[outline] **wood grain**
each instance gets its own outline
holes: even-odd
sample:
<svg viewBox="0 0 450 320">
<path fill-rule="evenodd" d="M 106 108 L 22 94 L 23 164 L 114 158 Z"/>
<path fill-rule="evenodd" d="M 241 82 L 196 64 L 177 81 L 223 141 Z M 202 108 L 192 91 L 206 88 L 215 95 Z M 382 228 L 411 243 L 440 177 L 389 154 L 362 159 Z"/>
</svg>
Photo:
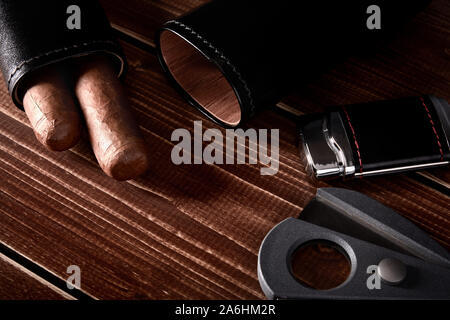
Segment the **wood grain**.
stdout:
<svg viewBox="0 0 450 320">
<path fill-rule="evenodd" d="M 164 31 L 161 35 L 161 51 L 168 68 L 176 80 L 190 96 L 210 114 L 216 118 L 231 126 L 235 126 L 241 121 L 241 111 L 237 97 L 232 87 L 218 67 L 182 38 L 170 31 Z"/>
<path fill-rule="evenodd" d="M 0 254 L 0 300 L 49 300 L 60 300 L 73 299 L 68 295 L 43 279 L 36 276 L 31 272 L 2 254 Z"/>
</svg>

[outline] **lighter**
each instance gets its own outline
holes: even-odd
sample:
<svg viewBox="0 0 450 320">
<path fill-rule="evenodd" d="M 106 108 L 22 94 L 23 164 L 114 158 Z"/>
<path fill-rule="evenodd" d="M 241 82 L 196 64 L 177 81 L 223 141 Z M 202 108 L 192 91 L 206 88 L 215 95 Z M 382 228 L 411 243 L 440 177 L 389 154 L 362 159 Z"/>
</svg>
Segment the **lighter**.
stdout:
<svg viewBox="0 0 450 320">
<path fill-rule="evenodd" d="M 325 113 L 302 116 L 299 125 L 302 151 L 307 167 L 316 178 L 349 177 L 357 177 L 423 169 L 447 165 L 450 161 L 450 106 L 446 100 L 430 95 L 420 97 L 383 101 L 333 108 Z"/>
</svg>

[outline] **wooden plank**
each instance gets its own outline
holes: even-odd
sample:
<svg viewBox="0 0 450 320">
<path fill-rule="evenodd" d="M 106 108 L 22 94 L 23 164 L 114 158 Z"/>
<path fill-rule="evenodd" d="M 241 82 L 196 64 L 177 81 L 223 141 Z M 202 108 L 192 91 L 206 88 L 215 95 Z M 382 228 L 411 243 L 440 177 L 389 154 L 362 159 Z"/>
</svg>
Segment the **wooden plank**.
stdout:
<svg viewBox="0 0 450 320">
<path fill-rule="evenodd" d="M 34 274 L 6 256 L 0 253 L 0 300 L 62 300 L 73 299 L 71 296 Z"/>
<path fill-rule="evenodd" d="M 104 176 L 98 168 L 86 146 L 80 146 L 75 151 L 61 154 L 48 152 L 37 144 L 22 114 L 11 105 L 7 105 L 6 115 L 1 115 L 1 190 L 4 194 L 1 203 L 1 239 L 25 254 L 32 260 L 48 266 L 50 271 L 63 276 L 68 265 L 77 264 L 83 269 L 83 289 L 103 298 L 134 298 L 138 297 L 157 298 L 212 298 L 262 297 L 254 272 L 257 247 L 261 237 L 275 223 L 280 213 L 269 206 L 274 203 L 280 211 L 297 213 L 302 207 L 271 195 L 268 191 L 246 182 L 246 176 L 257 177 L 259 172 L 249 166 L 237 167 L 241 177 L 216 167 L 204 166 L 192 171 L 190 167 L 176 167 L 170 163 L 170 150 L 173 145 L 167 141 L 169 128 L 164 125 L 164 111 L 157 111 L 155 115 L 141 115 L 141 121 L 154 152 L 154 168 L 148 177 L 131 183 L 118 183 Z M 181 104 L 164 82 L 161 89 L 171 96 L 164 96 L 157 90 L 145 93 L 156 103 Z M 287 181 L 281 186 L 285 197 L 295 197 Z M 305 204 L 315 189 L 310 186 L 309 191 L 295 201 Z M 171 112 L 183 113 L 184 103 Z M 156 115 L 159 121 L 153 124 L 147 119 Z M 136 71 L 130 74 L 140 75 L 138 60 L 136 60 Z M 255 212 L 260 212 L 250 220 L 245 217 Z M 212 178 L 216 181 L 213 185 L 204 183 Z M 152 69 L 157 62 L 151 57 Z M 134 97 L 141 95 L 143 91 L 137 91 Z M 30 240 L 36 245 L 30 247 Z M 241 198 L 239 192 L 247 196 Z M 211 220 L 211 211 L 215 214 Z"/>
<path fill-rule="evenodd" d="M 256 128 L 282 128 L 280 140 L 280 172 L 275 176 L 261 176 L 257 165 L 175 166 L 169 158 L 174 144 L 170 139 L 172 131 L 177 128 L 193 129 L 193 119 L 201 119 L 200 114 L 178 97 L 163 75 L 154 56 L 123 42 L 130 66 L 125 84 L 135 113 L 152 151 L 152 167 L 147 175 L 135 181 L 117 182 L 105 176 L 98 167 L 88 145 L 84 141 L 72 150 L 61 153 L 49 152 L 36 142 L 24 114 L 12 105 L 3 88 L 0 93 L 0 241 L 64 280 L 67 276 L 66 270 L 69 265 L 79 265 L 82 271 L 82 291 L 96 298 L 159 299 L 187 298 L 194 299 L 212 298 L 216 299 L 263 298 L 257 279 L 256 265 L 259 246 L 266 233 L 278 222 L 288 217 L 296 217 L 315 194 L 317 184 L 309 179 L 298 160 L 294 123 L 269 110 L 249 124 Z M 390 206 L 419 225 L 445 246 L 450 248 L 450 198 L 403 175 L 330 184 L 358 190 Z M 215 127 L 209 120 L 203 120 L 206 128 Z"/>
<path fill-rule="evenodd" d="M 351 57 L 328 72 L 313 79 L 305 86 L 299 87 L 291 96 L 287 97 L 279 106 L 292 112 L 315 112 L 323 110 L 328 106 L 348 104 L 418 95 L 425 93 L 433 93 L 450 101 L 450 32 L 450 3 L 445 0 L 435 0 L 427 9 L 407 24 L 387 48 L 376 49 L 370 56 Z M 205 0 L 192 1 L 170 0 L 159 1 L 133 0 L 125 7 L 118 0 L 108 1 L 104 0 L 102 4 L 114 26 L 120 30 L 149 44 L 154 46 L 154 36 L 158 27 L 164 22 L 189 11 L 209 1 Z M 450 195 L 450 169 L 426 171 L 422 176 L 425 180 L 440 184 Z"/>
</svg>

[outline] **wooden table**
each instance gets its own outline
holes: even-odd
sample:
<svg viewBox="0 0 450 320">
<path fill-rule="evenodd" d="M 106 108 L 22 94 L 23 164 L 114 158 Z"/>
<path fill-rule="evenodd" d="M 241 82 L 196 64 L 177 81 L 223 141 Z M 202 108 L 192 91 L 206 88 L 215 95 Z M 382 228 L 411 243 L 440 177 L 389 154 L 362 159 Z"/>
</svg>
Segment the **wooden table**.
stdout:
<svg viewBox="0 0 450 320">
<path fill-rule="evenodd" d="M 262 239 L 275 224 L 288 217 L 296 217 L 313 197 L 318 186 L 307 177 L 300 162 L 296 145 L 295 124 L 279 111 L 308 112 L 320 110 L 327 106 L 432 93 L 450 99 L 450 1 L 436 0 L 405 27 L 391 45 L 365 57 L 353 57 L 299 89 L 277 106 L 264 112 L 249 123 L 250 128 L 280 128 L 280 170 L 276 176 L 261 176 L 256 165 L 176 166 L 170 160 L 172 131 L 177 128 L 193 129 L 193 121 L 201 119 L 205 127 L 217 128 L 179 97 L 167 82 L 155 57 L 154 36 L 156 28 L 164 22 L 202 4 L 204 0 L 130 0 L 126 1 L 104 0 L 103 5 L 124 47 L 130 66 L 125 83 L 134 112 L 152 150 L 150 172 L 138 180 L 126 182 L 113 181 L 101 172 L 85 139 L 72 150 L 61 153 L 50 152 L 36 142 L 26 116 L 12 105 L 2 82 L 0 99 L 0 298 L 15 299 L 64 299 L 88 297 L 102 299 L 223 299 L 258 299 L 264 297 L 259 286 L 256 272 L 257 252 Z M 320 184 L 357 190 L 380 201 L 411 220 L 444 246 L 450 249 L 450 169 L 441 169 L 422 172 Z M 81 291 L 67 291 L 64 282 L 69 276 L 67 269 L 71 264 L 81 267 Z"/>
</svg>

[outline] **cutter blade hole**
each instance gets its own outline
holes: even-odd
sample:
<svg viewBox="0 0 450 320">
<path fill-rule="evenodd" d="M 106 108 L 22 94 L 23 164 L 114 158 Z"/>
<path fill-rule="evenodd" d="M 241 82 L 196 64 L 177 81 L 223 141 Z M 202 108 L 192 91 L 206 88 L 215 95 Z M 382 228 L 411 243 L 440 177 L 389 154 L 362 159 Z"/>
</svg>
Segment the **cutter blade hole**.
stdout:
<svg viewBox="0 0 450 320">
<path fill-rule="evenodd" d="M 317 290 L 327 290 L 335 288 L 339 286 L 345 282 L 349 276 L 351 271 L 351 265 L 350 260 L 344 250 L 333 242 L 322 240 L 305 243 L 295 250 L 291 258 L 291 271 L 295 279 L 305 286 Z"/>
</svg>

